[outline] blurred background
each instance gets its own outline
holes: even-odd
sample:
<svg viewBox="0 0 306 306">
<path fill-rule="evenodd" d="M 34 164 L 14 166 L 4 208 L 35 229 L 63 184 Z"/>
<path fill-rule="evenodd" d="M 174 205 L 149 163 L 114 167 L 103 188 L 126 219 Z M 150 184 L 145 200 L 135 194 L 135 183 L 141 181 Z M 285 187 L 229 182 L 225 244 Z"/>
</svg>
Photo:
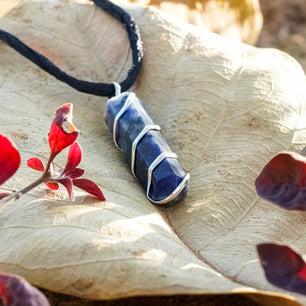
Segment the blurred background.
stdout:
<svg viewBox="0 0 306 306">
<path fill-rule="evenodd" d="M 257 46 L 264 47 L 274 47 L 284 51 L 293 56 L 302 66 L 305 72 L 306 70 L 306 0 L 261 0 L 260 3 L 263 16 L 263 27 L 257 42 Z"/>
</svg>

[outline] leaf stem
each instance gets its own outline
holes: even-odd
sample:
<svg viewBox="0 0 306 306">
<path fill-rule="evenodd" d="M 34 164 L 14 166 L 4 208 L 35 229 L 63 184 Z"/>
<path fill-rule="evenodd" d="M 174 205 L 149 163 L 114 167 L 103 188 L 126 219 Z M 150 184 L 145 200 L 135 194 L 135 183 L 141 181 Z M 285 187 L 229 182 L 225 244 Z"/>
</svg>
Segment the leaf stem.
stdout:
<svg viewBox="0 0 306 306">
<path fill-rule="evenodd" d="M 55 156 L 51 153 L 50 155 L 45 169 L 41 176 L 38 179 L 31 183 L 27 186 L 18 191 L 13 193 L 7 197 L 3 198 L 3 203 L 1 200 L 0 203 L 6 204 L 4 203 L 10 203 L 20 198 L 21 196 L 22 195 L 27 193 L 39 185 L 47 182 L 51 179 L 52 175 L 52 162 Z"/>
<path fill-rule="evenodd" d="M 14 194 L 20 195 L 18 197 L 30 191 L 39 185 L 43 183 L 47 182 L 50 177 L 50 176 L 46 171 L 46 173 L 44 172 L 41 177 L 36 180 L 30 184 Z"/>
</svg>

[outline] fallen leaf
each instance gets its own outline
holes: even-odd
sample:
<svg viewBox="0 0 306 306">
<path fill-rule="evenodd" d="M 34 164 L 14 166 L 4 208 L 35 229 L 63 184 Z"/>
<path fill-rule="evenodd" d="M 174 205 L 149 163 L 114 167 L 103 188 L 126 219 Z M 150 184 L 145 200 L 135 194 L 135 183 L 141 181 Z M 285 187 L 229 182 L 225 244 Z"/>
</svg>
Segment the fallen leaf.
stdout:
<svg viewBox="0 0 306 306">
<path fill-rule="evenodd" d="M 74 120 L 82 132 L 77 138 L 84 151 L 82 163 L 89 178 L 94 180 L 103 191 L 107 201 L 96 202 L 83 191 L 75 192 L 76 202 L 70 202 L 65 191 L 45 194 L 43 186 L 0 211 L 0 270 L 21 274 L 34 284 L 53 291 L 95 299 L 108 299 L 141 295 L 242 293 L 264 305 L 297 305 L 306 303 L 305 297 L 274 287 L 266 280 L 256 252 L 256 244 L 268 241 L 285 244 L 289 242 L 302 252 L 306 252 L 306 216 L 305 212 L 287 211 L 269 203 L 257 196 L 254 182 L 264 165 L 280 151 L 300 151 L 306 142 L 305 119 L 305 76 L 300 66 L 287 54 L 271 49 L 257 49 L 186 24 L 181 24 L 155 10 L 142 8 L 121 3 L 134 17 L 140 28 L 145 51 L 144 67 L 134 89 L 156 124 L 160 125 L 170 147 L 176 153 L 183 168 L 191 174 L 190 189 L 185 201 L 171 209 L 161 209 L 148 201 L 143 190 L 131 174 L 122 154 L 113 144 L 112 136 L 103 120 L 106 99 L 79 93 L 45 73 L 4 44 L 0 44 L 0 95 L 2 132 L 11 135 L 21 121 L 28 140 L 22 140 L 21 154 L 25 160 L 37 154 L 47 157 L 49 149 L 45 137 L 56 108 L 66 102 L 74 104 Z M 48 49 L 48 57 L 68 73 L 86 80 L 110 82 L 123 80 L 132 63 L 126 33 L 121 25 L 90 2 L 50 1 L 25 1 L 0 20 L 0 27 L 17 35 L 23 41 L 43 53 Z M 24 166 L 17 179 L 11 178 L 14 188 L 21 187 L 36 175 Z M 56 162 L 65 164 L 65 156 L 58 155 Z M 21 140 L 15 137 L 17 145 Z"/>
</svg>

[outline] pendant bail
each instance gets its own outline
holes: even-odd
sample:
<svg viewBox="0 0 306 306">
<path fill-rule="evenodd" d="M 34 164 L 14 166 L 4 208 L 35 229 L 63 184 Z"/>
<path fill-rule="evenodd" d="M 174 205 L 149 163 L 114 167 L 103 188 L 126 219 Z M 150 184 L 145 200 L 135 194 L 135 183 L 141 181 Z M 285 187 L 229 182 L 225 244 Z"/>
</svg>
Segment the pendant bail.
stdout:
<svg viewBox="0 0 306 306">
<path fill-rule="evenodd" d="M 112 82 L 113 86 L 114 84 L 115 92 L 115 96 L 117 96 L 121 94 L 121 88 L 120 84 L 116 82 Z"/>
</svg>

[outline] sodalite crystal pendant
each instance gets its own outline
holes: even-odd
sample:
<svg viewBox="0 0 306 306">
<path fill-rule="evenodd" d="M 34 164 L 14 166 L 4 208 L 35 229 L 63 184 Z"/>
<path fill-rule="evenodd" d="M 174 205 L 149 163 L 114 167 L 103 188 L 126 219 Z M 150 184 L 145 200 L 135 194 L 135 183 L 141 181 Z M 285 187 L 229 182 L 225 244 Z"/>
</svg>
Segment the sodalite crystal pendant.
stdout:
<svg viewBox="0 0 306 306">
<path fill-rule="evenodd" d="M 173 204 L 184 199 L 187 193 L 189 180 L 190 175 L 184 173 L 176 158 L 176 154 L 172 152 L 160 132 L 160 127 L 154 124 L 152 120 L 142 106 L 142 101 L 137 98 L 134 93 L 124 92 L 108 100 L 105 116 L 105 121 L 112 133 L 115 145 L 123 152 L 133 174 L 139 181 L 142 186 L 146 191 L 147 198 L 152 202 L 156 204 Z"/>
</svg>

